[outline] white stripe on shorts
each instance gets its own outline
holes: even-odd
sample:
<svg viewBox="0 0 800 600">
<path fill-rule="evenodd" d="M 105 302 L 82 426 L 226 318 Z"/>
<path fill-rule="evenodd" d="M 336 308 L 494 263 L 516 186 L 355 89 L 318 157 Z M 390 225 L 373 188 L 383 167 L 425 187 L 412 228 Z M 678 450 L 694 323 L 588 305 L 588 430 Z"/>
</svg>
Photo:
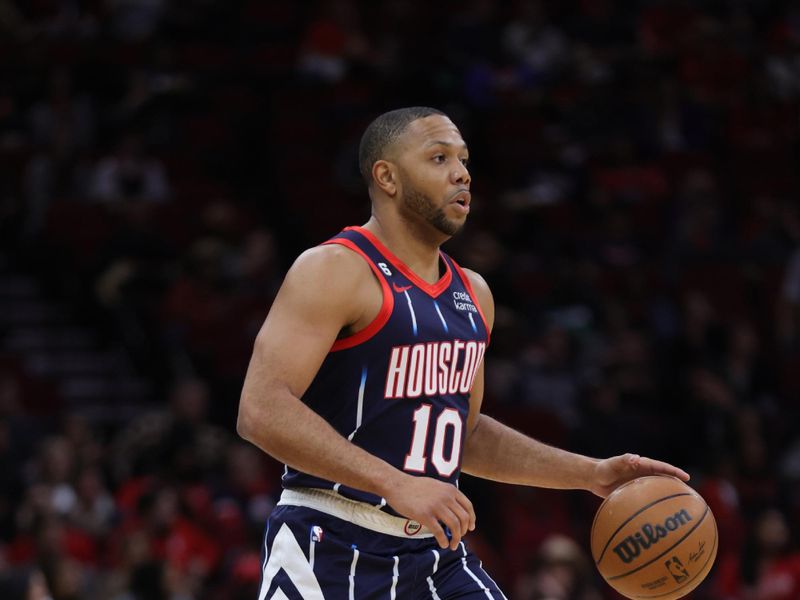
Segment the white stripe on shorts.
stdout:
<svg viewBox="0 0 800 600">
<path fill-rule="evenodd" d="M 427 578 L 429 589 L 432 595 L 432 600 L 441 600 L 438 595 L 431 576 Z M 438 569 L 439 555 L 438 551 L 434 550 L 431 550 L 434 555 L 434 564 L 432 572 L 432 575 L 436 573 Z"/>
<path fill-rule="evenodd" d="M 480 587 L 485 594 L 489 600 L 493 600 L 492 596 L 489 589 L 485 586 L 481 580 L 468 568 L 466 560 L 467 553 L 466 548 L 462 541 L 460 544 L 462 548 L 463 556 L 461 560 L 463 569 Z"/>
<path fill-rule="evenodd" d="M 351 564 L 351 568 L 349 578 L 350 585 L 349 590 L 349 600 L 354 600 L 355 596 L 355 574 L 356 566 L 359 556 L 359 552 L 357 548 L 353 546 L 353 559 Z"/>
<path fill-rule="evenodd" d="M 399 576 L 399 571 L 398 567 L 399 563 L 399 556 L 393 556 L 394 563 L 393 570 L 392 584 L 390 592 L 390 600 L 396 600 L 396 587 L 398 582 Z"/>
</svg>

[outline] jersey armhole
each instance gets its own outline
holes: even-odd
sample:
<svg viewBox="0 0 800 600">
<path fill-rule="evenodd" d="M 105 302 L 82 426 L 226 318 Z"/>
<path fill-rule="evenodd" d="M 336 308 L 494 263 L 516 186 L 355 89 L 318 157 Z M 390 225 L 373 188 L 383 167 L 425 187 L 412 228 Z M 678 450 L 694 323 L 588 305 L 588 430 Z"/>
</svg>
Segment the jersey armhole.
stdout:
<svg viewBox="0 0 800 600">
<path fill-rule="evenodd" d="M 383 298 L 381 307 L 375 318 L 363 329 L 349 336 L 336 340 L 329 351 L 333 352 L 348 349 L 363 343 L 370 339 L 380 331 L 389 319 L 394 307 L 394 299 L 387 281 L 380 273 L 379 269 L 363 250 L 350 240 L 343 238 L 337 238 L 323 243 L 322 245 L 337 244 L 344 246 L 358 254 L 363 258 L 371 268 L 381 286 Z"/>
<path fill-rule="evenodd" d="M 454 268 L 468 292 L 473 300 L 473 301 L 484 324 L 487 335 L 487 347 L 490 343 L 491 339 L 491 332 L 477 296 L 469 279 L 462 269 L 452 257 L 449 257 L 452 263 Z"/>
</svg>

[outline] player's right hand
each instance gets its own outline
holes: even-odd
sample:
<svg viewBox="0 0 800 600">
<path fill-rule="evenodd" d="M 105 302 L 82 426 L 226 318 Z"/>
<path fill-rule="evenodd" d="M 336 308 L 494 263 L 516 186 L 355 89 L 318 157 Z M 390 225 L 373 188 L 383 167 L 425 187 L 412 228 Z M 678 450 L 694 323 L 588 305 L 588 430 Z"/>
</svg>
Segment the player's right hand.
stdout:
<svg viewBox="0 0 800 600">
<path fill-rule="evenodd" d="M 417 477 L 404 474 L 399 485 L 394 485 L 384 496 L 391 507 L 399 513 L 429 528 L 434 535 L 440 547 L 456 550 L 463 536 L 469 531 L 474 530 L 476 517 L 471 501 L 454 485 L 427 477 Z M 449 540 L 443 526 L 448 528 L 451 534 Z"/>
</svg>

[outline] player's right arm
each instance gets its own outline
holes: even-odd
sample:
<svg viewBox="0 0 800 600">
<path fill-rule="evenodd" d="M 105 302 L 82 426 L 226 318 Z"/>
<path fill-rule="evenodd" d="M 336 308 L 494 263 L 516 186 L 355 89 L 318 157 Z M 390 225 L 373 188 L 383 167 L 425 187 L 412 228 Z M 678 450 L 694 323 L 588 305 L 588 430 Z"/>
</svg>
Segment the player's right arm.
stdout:
<svg viewBox="0 0 800 600">
<path fill-rule="evenodd" d="M 237 428 L 239 434 L 278 460 L 307 473 L 381 496 L 398 512 L 431 528 L 441 547 L 456 548 L 462 535 L 474 527 L 475 516 L 471 503 L 455 486 L 431 478 L 408 475 L 350 442 L 300 400 L 310 384 L 340 332 L 347 329 L 360 330 L 376 316 L 381 304 L 381 288 L 367 263 L 353 252 L 340 246 L 329 245 L 311 249 L 299 257 L 288 273 L 255 342 L 240 400 Z M 439 522 L 448 526 L 454 534 L 448 541 Z"/>
</svg>

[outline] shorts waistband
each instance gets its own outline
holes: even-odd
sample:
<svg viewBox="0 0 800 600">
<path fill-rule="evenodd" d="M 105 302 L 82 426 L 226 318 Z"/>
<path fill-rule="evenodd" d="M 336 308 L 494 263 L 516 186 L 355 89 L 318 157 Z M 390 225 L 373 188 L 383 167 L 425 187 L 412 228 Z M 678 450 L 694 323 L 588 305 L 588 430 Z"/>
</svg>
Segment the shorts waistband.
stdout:
<svg viewBox="0 0 800 600">
<path fill-rule="evenodd" d="M 391 515 L 369 504 L 349 499 L 331 490 L 310 488 L 283 489 L 278 505 L 290 505 L 310 508 L 336 517 L 373 531 L 402 538 L 424 538 L 433 537 L 432 532 L 416 521 Z"/>
</svg>

